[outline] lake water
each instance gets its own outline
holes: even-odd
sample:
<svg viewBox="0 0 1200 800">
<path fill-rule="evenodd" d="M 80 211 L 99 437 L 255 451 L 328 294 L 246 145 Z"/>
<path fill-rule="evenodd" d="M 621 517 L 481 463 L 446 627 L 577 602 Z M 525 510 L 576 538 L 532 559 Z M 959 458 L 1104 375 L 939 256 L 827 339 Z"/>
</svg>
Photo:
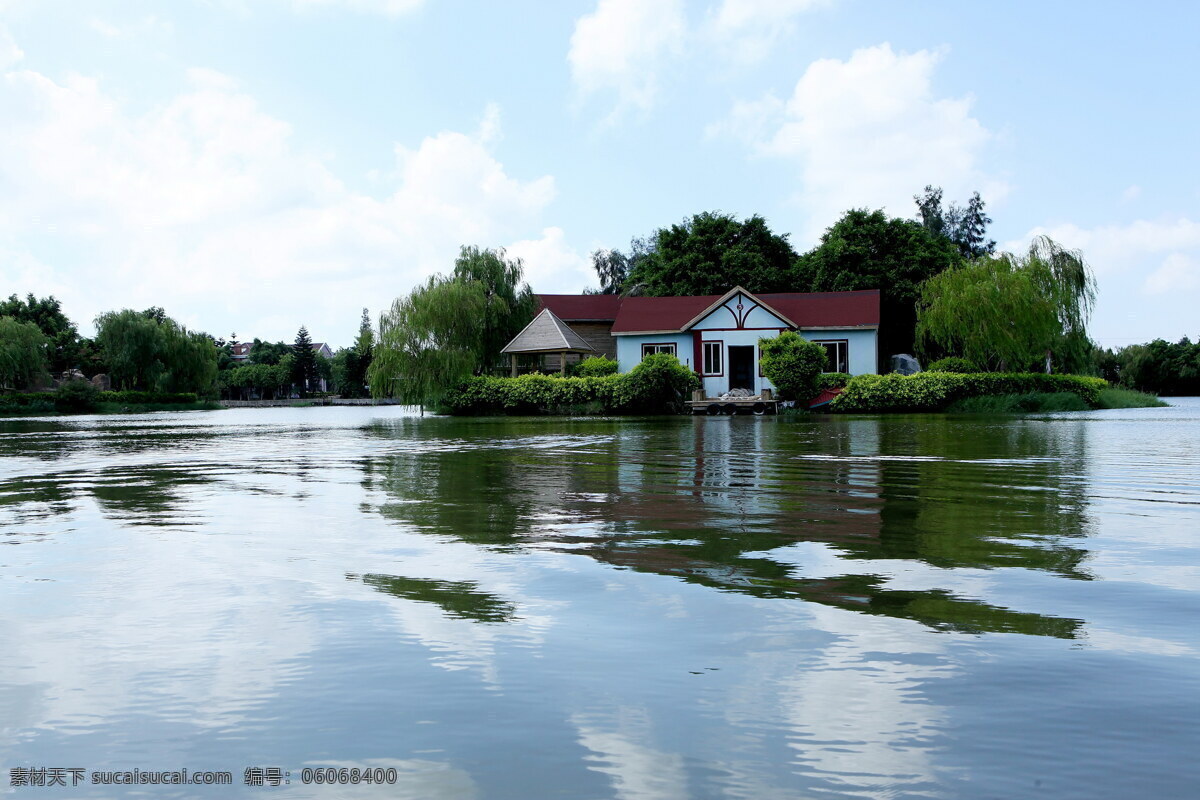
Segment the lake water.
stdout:
<svg viewBox="0 0 1200 800">
<path fill-rule="evenodd" d="M 1200 791 L 1200 401 L 1185 398 L 1170 408 L 1006 418 L 924 416 L 777 418 L 546 419 L 421 419 L 398 407 L 277 409 L 0 421 L 0 791 L 16 797 L 545 798 L 1194 798 Z M 231 771 L 233 787 L 90 785 L 91 770 L 182 770 Z M 305 768 L 394 769 L 395 785 L 304 785 Z M 86 768 L 77 788 L 11 787 L 14 768 Z M 246 787 L 246 768 L 280 769 L 281 786 Z"/>
</svg>

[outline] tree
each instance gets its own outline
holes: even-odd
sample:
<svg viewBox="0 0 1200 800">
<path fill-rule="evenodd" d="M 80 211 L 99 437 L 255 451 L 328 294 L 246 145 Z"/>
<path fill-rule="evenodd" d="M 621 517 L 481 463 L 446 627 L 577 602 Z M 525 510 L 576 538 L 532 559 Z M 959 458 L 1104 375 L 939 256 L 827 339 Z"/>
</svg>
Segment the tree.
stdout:
<svg viewBox="0 0 1200 800">
<path fill-rule="evenodd" d="M 1044 235 L 1034 239 L 1026 255 L 985 256 L 928 279 L 922 290 L 917 333 L 925 354 L 936 348 L 947 354 L 961 356 L 989 370 L 1026 370 L 1039 368 L 1049 356 L 1061 370 L 1080 369 L 1090 355 L 1091 345 L 1081 347 L 1080 342 L 1087 342 L 1086 323 L 1095 299 L 1095 281 L 1081 253 L 1064 249 Z"/>
<path fill-rule="evenodd" d="M 487 371 L 501 363 L 501 349 L 530 322 L 537 304 L 532 292 L 523 279 L 523 262 L 519 259 L 508 259 L 502 247 L 492 250 L 463 246 L 455 263 L 451 279 L 470 285 L 477 286 L 484 299 L 483 309 L 476 321 L 478 328 L 478 361 L 475 367 L 476 372 Z"/>
<path fill-rule="evenodd" d="M 794 332 L 786 331 L 773 338 L 759 339 L 760 361 L 763 374 L 778 390 L 781 399 L 790 400 L 808 401 L 818 395 L 818 377 L 826 368 L 828 360 L 826 349 L 818 344 L 807 340 Z"/>
<path fill-rule="evenodd" d="M 670 227 L 659 229 L 650 237 L 651 241 L 630 265 L 625 289 L 630 293 L 652 296 L 702 295 L 721 294 L 739 284 L 753 293 L 793 290 L 793 265 L 797 256 L 786 235 L 778 235 L 770 230 L 764 218 L 755 215 L 743 221 L 730 214 L 703 212 Z"/>
<path fill-rule="evenodd" d="M 882 369 L 892 354 L 913 352 L 916 323 L 916 304 L 923 281 L 963 262 L 955 244 L 913 221 L 889 217 L 881 210 L 854 209 L 848 212 L 825 232 L 819 245 L 798 259 L 796 267 L 796 288 L 803 291 L 823 292 L 880 289 L 879 353 Z"/>
<path fill-rule="evenodd" d="M 598 249 L 591 254 L 592 266 L 597 275 L 600 286 L 599 290 L 593 293 L 602 294 L 620 294 L 628 277 L 629 269 L 629 258 L 619 250 Z"/>
<path fill-rule="evenodd" d="M 481 283 L 433 276 L 426 284 L 415 289 L 406 297 L 398 298 L 381 318 L 378 344 L 368 374 L 372 396 L 395 397 L 407 403 L 424 406 L 437 403 L 449 388 L 474 373 L 481 362 L 480 322 L 488 304 Z"/>
<path fill-rule="evenodd" d="M 283 357 L 291 352 L 291 346 L 283 342 L 265 342 L 256 337 L 253 341 L 248 355 L 250 361 L 257 364 L 272 365 L 278 364 Z"/>
<path fill-rule="evenodd" d="M 927 185 L 923 194 L 914 196 L 921 225 L 935 235 L 943 237 L 955 243 L 965 258 L 974 258 L 994 253 L 996 241 L 986 239 L 986 228 L 993 220 L 984 213 L 985 204 L 978 192 L 974 193 L 964 208 L 952 203 L 944 210 L 942 206 L 943 189 Z"/>
<path fill-rule="evenodd" d="M 291 375 L 292 382 L 298 386 L 302 397 L 306 395 L 319 377 L 318 369 L 317 356 L 313 349 L 312 342 L 306 327 L 302 325 L 299 330 L 292 346 L 292 354 L 294 358 Z"/>
<path fill-rule="evenodd" d="M 119 388 L 166 392 L 193 392 L 208 395 L 216 386 L 218 355 L 211 337 L 203 333 L 189 331 L 156 308 L 146 312 L 127 310 L 103 313 L 94 320 L 97 330 L 96 343 L 109 367 L 114 384 Z"/>
<path fill-rule="evenodd" d="M 11 316 L 0 316 L 0 389 L 24 389 L 32 387 L 48 378 L 49 355 L 51 341 L 34 323 L 21 321 Z"/>
<path fill-rule="evenodd" d="M 339 350 L 332 359 L 331 370 L 335 390 L 345 397 L 364 397 L 367 371 L 372 360 L 374 347 L 374 334 L 367 309 L 363 308 L 358 335 L 352 347 Z"/>
<path fill-rule="evenodd" d="M 34 324 L 49 341 L 48 366 L 51 371 L 58 373 L 80 366 L 80 340 L 75 323 L 68 319 L 62 311 L 60 302 L 53 296 L 37 299 L 31 292 L 23 301 L 15 294 L 0 302 L 0 316 L 10 317 L 20 322 Z"/>
</svg>

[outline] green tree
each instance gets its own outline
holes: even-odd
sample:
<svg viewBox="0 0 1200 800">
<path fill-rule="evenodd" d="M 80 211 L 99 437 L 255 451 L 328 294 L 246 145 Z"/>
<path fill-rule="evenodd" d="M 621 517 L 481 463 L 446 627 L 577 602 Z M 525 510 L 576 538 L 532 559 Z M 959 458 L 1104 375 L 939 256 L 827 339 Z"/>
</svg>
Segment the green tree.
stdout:
<svg viewBox="0 0 1200 800">
<path fill-rule="evenodd" d="M 11 316 L 0 316 L 0 389 L 26 389 L 48 379 L 49 353 L 52 341 L 34 323 L 21 321 Z"/>
<path fill-rule="evenodd" d="M 109 365 L 114 386 L 122 389 L 208 394 L 216 388 L 218 354 L 211 337 L 206 334 L 191 332 L 162 313 L 141 312 L 123 310 L 101 314 L 95 321 L 97 332 L 96 343 L 102 352 L 103 359 Z"/>
<path fill-rule="evenodd" d="M 914 196 L 921 224 L 934 235 L 945 237 L 956 244 L 964 258 L 974 258 L 995 253 L 996 242 L 986 238 L 987 227 L 993 220 L 985 214 L 985 204 L 978 192 L 974 193 L 964 208 L 952 203 L 945 210 L 942 205 L 943 189 L 927 185 L 923 194 Z"/>
<path fill-rule="evenodd" d="M 374 348 L 374 357 L 367 373 L 372 395 L 378 397 L 395 397 L 407 403 L 424 406 L 437 403 L 451 387 L 476 372 L 481 360 L 480 322 L 487 307 L 487 300 L 481 283 L 435 276 L 407 296 L 397 299 L 381 319 L 379 344 Z"/>
<path fill-rule="evenodd" d="M 759 339 L 760 361 L 763 374 L 778 390 L 781 399 L 788 400 L 808 401 L 818 395 L 818 378 L 827 368 L 828 357 L 825 347 L 805 339 L 795 332 L 786 331 L 773 338 Z"/>
<path fill-rule="evenodd" d="M 347 397 L 364 397 L 368 370 L 373 357 L 375 342 L 374 333 L 367 309 L 363 308 L 359 331 L 353 346 L 339 351 L 333 359 L 332 370 L 334 385 L 341 395 Z"/>
<path fill-rule="evenodd" d="M 1095 299 L 1095 281 L 1080 252 L 1065 250 L 1047 237 L 1036 237 L 1025 255 L 986 256 L 930 278 L 922 289 L 918 327 L 922 353 L 937 351 L 966 358 L 988 370 L 1036 370 L 1049 355 L 1062 370 L 1077 368 L 1072 359 L 1085 363 L 1092 347 L 1081 348 L 1079 341 L 1087 342 L 1086 323 Z"/>
<path fill-rule="evenodd" d="M 464 246 L 455 262 L 452 279 L 468 285 L 477 286 L 484 299 L 482 311 L 476 321 L 478 328 L 478 361 L 475 367 L 476 372 L 487 371 L 501 363 L 501 350 L 533 317 L 536 301 L 531 290 L 523 280 L 523 264 L 520 259 L 508 259 L 503 248 L 493 250 Z"/>
<path fill-rule="evenodd" d="M 825 232 L 819 246 L 798 258 L 796 288 L 802 291 L 823 292 L 880 289 L 879 351 L 882 368 L 892 354 L 913 352 L 916 326 L 916 303 L 924 280 L 962 263 L 963 259 L 953 243 L 910 220 L 890 218 L 881 210 L 854 209 L 848 212 Z"/>
<path fill-rule="evenodd" d="M 32 323 L 45 335 L 49 342 L 48 359 L 49 369 L 56 373 L 80 367 L 80 339 L 76 326 L 62 311 L 60 301 L 53 296 L 38 298 L 31 293 L 23 300 L 13 293 L 7 300 L 0 301 L 0 316 L 10 317 L 20 322 Z"/>
<path fill-rule="evenodd" d="M 317 362 L 317 355 L 313 348 L 311 339 L 306 327 L 302 325 L 297 333 L 292 349 L 293 360 L 291 377 L 292 381 L 299 389 L 301 396 L 305 396 L 312 388 L 319 376 L 319 366 Z"/>
<path fill-rule="evenodd" d="M 667 228 L 658 229 L 651 237 L 651 241 L 630 265 L 625 287 L 629 293 L 653 296 L 700 295 L 721 294 L 739 284 L 753 293 L 794 290 L 793 265 L 797 256 L 786 235 L 774 234 L 761 216 L 755 215 L 741 222 L 733 215 L 716 212 L 703 212 Z"/>
<path fill-rule="evenodd" d="M 274 365 L 278 364 L 283 357 L 292 351 L 291 346 L 283 342 L 266 342 L 256 337 L 253 341 L 248 355 L 250 361 L 257 364 Z"/>
<path fill-rule="evenodd" d="M 597 275 L 600 286 L 599 290 L 585 290 L 585 293 L 608 294 L 620 294 L 628 277 L 630 266 L 630 258 L 618 250 L 598 249 L 591 254 L 592 266 Z"/>
</svg>

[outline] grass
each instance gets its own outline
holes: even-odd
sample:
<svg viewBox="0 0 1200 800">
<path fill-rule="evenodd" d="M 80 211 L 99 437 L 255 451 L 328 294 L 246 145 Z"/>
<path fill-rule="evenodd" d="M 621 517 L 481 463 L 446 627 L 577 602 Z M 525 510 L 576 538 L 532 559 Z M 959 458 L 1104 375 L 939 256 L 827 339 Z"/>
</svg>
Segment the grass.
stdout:
<svg viewBox="0 0 1200 800">
<path fill-rule="evenodd" d="M 994 414 L 1010 414 L 1088 410 L 1089 406 L 1080 396 L 1070 392 L 1057 392 L 1055 393 L 1037 393 L 993 395 L 965 398 L 954 402 L 945 410 L 949 413 Z"/>
<path fill-rule="evenodd" d="M 1087 403 L 1076 394 L 1069 392 L 1037 393 L 994 395 L 966 398 L 954 402 L 945 410 L 949 413 L 1001 414 L 1040 413 L 1089 410 Z M 1118 409 L 1168 406 L 1154 395 L 1122 388 L 1100 389 L 1097 409 Z"/>
<path fill-rule="evenodd" d="M 1123 388 L 1110 388 L 1099 391 L 1099 408 L 1108 409 L 1142 408 L 1147 407 L 1164 407 L 1170 405 L 1151 394 Z"/>
</svg>

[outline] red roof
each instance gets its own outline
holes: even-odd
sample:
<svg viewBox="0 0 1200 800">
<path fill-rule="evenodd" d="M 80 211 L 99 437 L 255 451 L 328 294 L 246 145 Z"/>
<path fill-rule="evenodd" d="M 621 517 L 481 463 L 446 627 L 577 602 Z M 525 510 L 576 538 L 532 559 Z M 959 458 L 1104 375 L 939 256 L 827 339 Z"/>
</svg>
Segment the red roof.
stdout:
<svg viewBox="0 0 1200 800">
<path fill-rule="evenodd" d="M 620 311 L 612 329 L 612 333 L 620 333 L 646 331 L 677 331 L 720 299 L 722 295 L 705 296 L 653 297 L 629 297 L 623 298 Z"/>
<path fill-rule="evenodd" d="M 623 297 L 616 295 L 538 295 L 541 308 L 548 308 L 563 321 L 613 321 L 612 333 L 678 331 L 721 299 L 723 295 L 664 297 Z M 766 293 L 752 296 L 792 321 L 801 328 L 879 326 L 879 290 L 863 290 L 858 291 L 815 293 Z"/>
<path fill-rule="evenodd" d="M 543 308 L 548 308 L 563 321 L 611 321 L 616 319 L 622 298 L 618 295 L 552 295 L 537 295 L 539 302 L 539 311 Z"/>
<path fill-rule="evenodd" d="M 819 327 L 866 326 L 878 326 L 880 318 L 880 290 L 861 290 L 857 291 L 814 293 L 766 293 L 754 296 L 794 321 L 800 328 Z"/>
</svg>

